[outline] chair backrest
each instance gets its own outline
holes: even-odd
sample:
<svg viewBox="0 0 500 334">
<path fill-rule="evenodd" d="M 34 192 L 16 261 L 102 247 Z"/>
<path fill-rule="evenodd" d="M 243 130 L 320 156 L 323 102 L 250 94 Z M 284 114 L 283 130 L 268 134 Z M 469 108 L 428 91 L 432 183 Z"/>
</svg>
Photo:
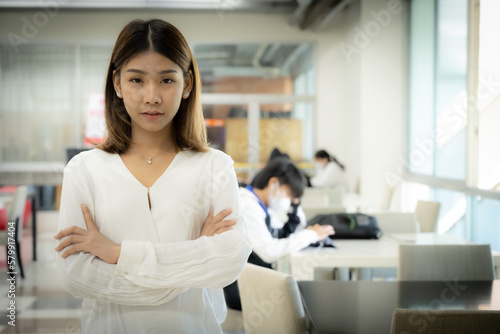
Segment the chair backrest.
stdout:
<svg viewBox="0 0 500 334">
<path fill-rule="evenodd" d="M 393 187 L 387 186 L 385 189 L 384 194 L 382 198 L 381 206 L 380 209 L 383 210 L 390 210 L 391 208 L 394 195 L 395 191 L 395 187 Z"/>
<path fill-rule="evenodd" d="M 399 245 L 399 254 L 398 279 L 402 281 L 430 281 L 453 280 L 469 281 L 488 280 L 493 280 L 494 278 L 492 255 L 490 245 Z"/>
<path fill-rule="evenodd" d="M 247 333 L 302 334 L 307 332 L 307 321 L 301 299 L 297 283 L 293 276 L 251 264 L 247 264 L 244 270 L 238 279 L 238 284 L 242 308 L 245 333 Z"/>
<path fill-rule="evenodd" d="M 492 334 L 498 333 L 500 326 L 500 311 L 496 310 L 428 310 L 402 309 L 396 308 L 393 314 L 391 330 L 391 334 L 398 334 L 402 333 L 413 334 L 418 334 L 422 333 L 429 334 L 467 334 L 471 333 Z"/>
<path fill-rule="evenodd" d="M 397 212 L 380 212 L 378 213 L 371 213 L 370 215 L 374 216 L 377 220 L 379 226 L 383 233 L 419 233 L 419 227 L 417 219 L 415 213 Z"/>
<path fill-rule="evenodd" d="M 17 231 L 19 239 L 22 234 L 22 230 L 24 213 L 28 192 L 27 186 L 23 185 L 17 187 L 12 199 L 8 212 L 8 222 L 12 222 L 19 218 L 18 230 Z"/>
<path fill-rule="evenodd" d="M 439 215 L 441 204 L 437 202 L 418 200 L 416 205 L 415 212 L 417 219 L 419 223 L 421 232 L 435 232 Z"/>
</svg>

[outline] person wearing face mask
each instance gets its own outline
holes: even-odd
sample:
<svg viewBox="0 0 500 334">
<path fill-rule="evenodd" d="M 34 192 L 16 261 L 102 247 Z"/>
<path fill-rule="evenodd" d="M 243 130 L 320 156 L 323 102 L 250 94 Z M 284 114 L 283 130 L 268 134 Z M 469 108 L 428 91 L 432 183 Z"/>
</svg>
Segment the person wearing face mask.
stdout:
<svg viewBox="0 0 500 334">
<path fill-rule="evenodd" d="M 347 183 L 344 172 L 346 167 L 338 161 L 335 157 L 330 155 L 327 151 L 323 150 L 319 150 L 315 155 L 315 159 L 316 175 L 310 178 L 310 180 L 312 187 L 318 187 L 322 188 L 333 187 L 342 189 L 344 191 L 348 191 Z"/>
<path fill-rule="evenodd" d="M 305 216 L 299 204 L 299 200 L 303 193 L 305 185 L 304 176 L 296 166 L 288 159 L 279 157 L 271 160 L 265 168 L 257 174 L 250 185 L 240 186 L 239 192 L 241 211 L 247 222 L 247 232 L 252 244 L 252 251 L 247 262 L 272 269 L 273 263 L 289 253 L 301 250 L 311 244 L 322 240 L 335 233 L 331 225 L 318 225 L 306 227 Z M 227 306 L 234 309 L 241 310 L 237 282 L 223 289 Z"/>
</svg>

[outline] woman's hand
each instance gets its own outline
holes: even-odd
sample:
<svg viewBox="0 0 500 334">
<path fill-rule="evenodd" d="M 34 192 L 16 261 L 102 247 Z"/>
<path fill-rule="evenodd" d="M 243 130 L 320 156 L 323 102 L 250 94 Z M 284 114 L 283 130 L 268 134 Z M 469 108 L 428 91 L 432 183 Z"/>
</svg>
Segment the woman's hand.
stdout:
<svg viewBox="0 0 500 334">
<path fill-rule="evenodd" d="M 84 203 L 81 207 L 83 213 L 87 229 L 86 230 L 77 226 L 73 226 L 60 231 L 54 236 L 55 239 L 62 240 L 55 250 L 61 252 L 64 248 L 64 252 L 61 254 L 62 258 L 66 258 L 71 254 L 79 252 L 90 253 L 98 257 L 104 261 L 111 264 L 116 264 L 119 258 L 121 250 L 121 245 L 114 243 L 102 235 L 97 228 L 88 208 Z"/>
<path fill-rule="evenodd" d="M 231 208 L 226 208 L 219 213 L 214 217 L 214 209 L 211 209 L 203 225 L 200 236 L 212 236 L 216 234 L 220 234 L 227 231 L 232 230 L 232 226 L 236 225 L 236 220 L 223 220 L 232 212 Z"/>
<path fill-rule="evenodd" d="M 330 225 L 322 225 L 317 224 L 308 227 L 306 228 L 315 231 L 318 235 L 318 240 L 320 241 L 325 239 L 329 236 L 335 234 L 335 232 L 332 226 Z"/>
</svg>

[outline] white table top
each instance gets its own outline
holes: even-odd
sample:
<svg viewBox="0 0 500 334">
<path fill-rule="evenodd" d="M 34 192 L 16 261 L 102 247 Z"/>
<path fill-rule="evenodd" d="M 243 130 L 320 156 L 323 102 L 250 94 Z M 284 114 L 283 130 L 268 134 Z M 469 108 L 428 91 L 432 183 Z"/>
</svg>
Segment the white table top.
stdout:
<svg viewBox="0 0 500 334">
<path fill-rule="evenodd" d="M 336 267 L 340 268 L 344 267 L 359 268 L 367 267 L 371 268 L 380 267 L 391 267 L 396 268 L 398 265 L 398 248 L 400 244 L 418 244 L 425 245 L 448 244 L 472 244 L 472 242 L 458 236 L 451 234 L 442 234 L 428 233 L 410 234 L 403 233 L 399 234 L 385 234 L 381 239 L 377 240 L 372 239 L 366 240 L 355 239 L 347 240 L 334 240 L 335 248 L 307 248 L 301 251 L 293 253 L 278 263 L 278 270 L 284 271 L 288 271 L 299 280 L 313 280 L 314 267 Z M 495 261 L 500 267 L 500 254 L 494 251 Z"/>
<path fill-rule="evenodd" d="M 63 172 L 65 165 L 65 163 L 54 161 L 52 162 L 0 162 L 0 178 L 3 184 L 20 185 L 62 185 Z"/>
<path fill-rule="evenodd" d="M 56 161 L 50 162 L 0 162 L 0 172 L 3 173 L 62 173 L 66 164 Z"/>
</svg>

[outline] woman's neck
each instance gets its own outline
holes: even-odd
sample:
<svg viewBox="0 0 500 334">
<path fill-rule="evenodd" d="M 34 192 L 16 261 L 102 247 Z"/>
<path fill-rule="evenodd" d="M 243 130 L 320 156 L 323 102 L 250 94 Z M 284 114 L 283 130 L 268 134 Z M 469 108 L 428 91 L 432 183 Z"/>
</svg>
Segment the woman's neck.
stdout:
<svg viewBox="0 0 500 334">
<path fill-rule="evenodd" d="M 160 131 L 156 132 L 152 132 L 141 129 L 132 129 L 132 139 L 129 147 L 143 154 L 148 155 L 153 155 L 160 152 L 170 151 L 173 147 L 173 141 L 170 129 L 171 129 L 170 125 L 164 129 Z"/>
<path fill-rule="evenodd" d="M 261 200 L 266 206 L 267 207 L 269 207 L 268 198 L 268 190 L 267 186 L 265 189 L 259 189 L 255 188 L 253 189 L 255 193 Z"/>
</svg>

